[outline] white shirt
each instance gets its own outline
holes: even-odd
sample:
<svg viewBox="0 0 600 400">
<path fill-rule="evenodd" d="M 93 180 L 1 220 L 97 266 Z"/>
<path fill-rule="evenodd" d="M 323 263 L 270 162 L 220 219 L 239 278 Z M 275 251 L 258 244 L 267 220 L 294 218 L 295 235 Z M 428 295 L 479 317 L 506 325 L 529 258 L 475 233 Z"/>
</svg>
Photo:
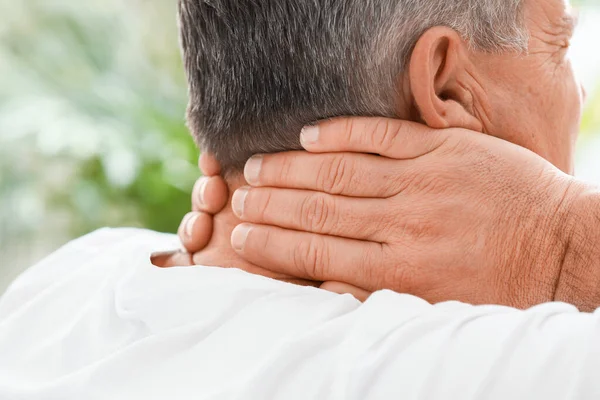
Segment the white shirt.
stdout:
<svg viewBox="0 0 600 400">
<path fill-rule="evenodd" d="M 346 400 L 395 399 L 600 399 L 600 315 L 581 313 L 566 304 L 546 304 L 525 312 L 498 306 L 475 307 L 453 302 L 433 306 L 415 297 L 384 291 L 375 294 L 365 303 L 310 287 L 301 287 L 231 269 L 196 267 L 161 269 L 150 265 L 149 254 L 179 246 L 175 236 L 130 229 L 104 229 L 70 243 L 19 277 L 0 301 L 0 400 L 187 399 L 341 399 Z"/>
</svg>

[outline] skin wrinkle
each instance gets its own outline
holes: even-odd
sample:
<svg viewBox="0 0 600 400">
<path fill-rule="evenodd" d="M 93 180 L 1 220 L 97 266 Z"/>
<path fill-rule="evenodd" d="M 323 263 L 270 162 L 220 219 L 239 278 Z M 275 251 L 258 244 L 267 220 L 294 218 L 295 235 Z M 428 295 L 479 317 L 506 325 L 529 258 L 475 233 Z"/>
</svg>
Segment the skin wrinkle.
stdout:
<svg viewBox="0 0 600 400">
<path fill-rule="evenodd" d="M 554 300 L 583 305 L 584 311 L 592 312 L 596 309 L 600 299 L 598 288 L 600 280 L 596 266 L 600 252 L 597 243 L 597 237 L 589 234 L 591 227 L 597 226 L 600 221 L 600 214 L 597 207 L 597 201 L 588 202 L 592 199 L 596 199 L 599 193 L 594 191 L 584 191 L 580 196 L 574 218 L 564 218 L 568 222 L 564 228 L 569 232 L 568 251 L 566 255 L 566 260 L 561 271 L 561 276 Z M 592 251 L 584 251 L 584 249 L 592 249 Z"/>
<path fill-rule="evenodd" d="M 567 238 L 566 239 L 566 245 L 562 255 L 560 259 L 560 268 L 558 272 L 558 278 L 554 286 L 552 294 L 552 299 L 556 301 L 558 299 L 559 285 L 560 282 L 563 281 L 564 267 L 567 257 L 571 252 L 571 245 L 573 237 L 573 233 L 572 232 L 563 237 Z M 570 190 L 574 183 L 570 182 L 567 189 L 561 199 L 555 211 L 555 215 L 564 215 L 567 213 L 561 211 L 567 202 L 568 199 L 567 194 Z M 553 234 L 557 234 L 559 236 L 557 233 L 553 232 Z"/>
<path fill-rule="evenodd" d="M 473 88 L 464 83 L 459 83 L 460 87 L 468 93 L 473 91 L 477 93 L 477 96 L 470 95 L 470 101 L 471 112 L 475 115 L 482 125 L 482 133 L 489 134 L 488 126 L 491 122 L 491 120 L 488 116 L 488 111 L 489 105 L 483 86 L 469 70 L 465 70 L 466 73 L 472 80 L 475 84 Z"/>
</svg>

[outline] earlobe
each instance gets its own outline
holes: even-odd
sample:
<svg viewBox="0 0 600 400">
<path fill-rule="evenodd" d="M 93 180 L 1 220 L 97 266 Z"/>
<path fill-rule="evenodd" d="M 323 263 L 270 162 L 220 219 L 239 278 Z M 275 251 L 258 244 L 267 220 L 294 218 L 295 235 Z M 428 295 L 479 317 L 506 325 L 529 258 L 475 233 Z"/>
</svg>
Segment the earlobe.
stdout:
<svg viewBox="0 0 600 400">
<path fill-rule="evenodd" d="M 473 112 L 474 95 L 469 89 L 470 75 L 467 71 L 471 64 L 468 55 L 467 45 L 455 31 L 446 27 L 435 27 L 430 29 L 419 38 L 411 57 L 408 73 L 413 100 L 423 122 L 433 128 L 441 129 L 455 127 L 465 128 L 482 132 L 482 124 Z"/>
</svg>

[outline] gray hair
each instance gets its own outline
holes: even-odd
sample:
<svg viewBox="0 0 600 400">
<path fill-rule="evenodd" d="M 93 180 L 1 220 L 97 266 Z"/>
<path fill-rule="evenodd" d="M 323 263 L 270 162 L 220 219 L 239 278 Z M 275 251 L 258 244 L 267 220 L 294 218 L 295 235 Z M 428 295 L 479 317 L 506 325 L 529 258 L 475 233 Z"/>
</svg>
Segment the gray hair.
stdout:
<svg viewBox="0 0 600 400">
<path fill-rule="evenodd" d="M 214 153 L 226 172 L 241 171 L 246 160 L 253 154 L 299 149 L 299 132 L 303 126 L 321 119 L 350 115 L 396 117 L 398 76 L 403 72 L 411 52 L 419 37 L 432 26 L 446 26 L 455 30 L 475 49 L 492 52 L 526 50 L 528 38 L 522 15 L 523 0 L 179 0 L 181 40 L 189 88 L 188 126 L 202 149 Z"/>
</svg>

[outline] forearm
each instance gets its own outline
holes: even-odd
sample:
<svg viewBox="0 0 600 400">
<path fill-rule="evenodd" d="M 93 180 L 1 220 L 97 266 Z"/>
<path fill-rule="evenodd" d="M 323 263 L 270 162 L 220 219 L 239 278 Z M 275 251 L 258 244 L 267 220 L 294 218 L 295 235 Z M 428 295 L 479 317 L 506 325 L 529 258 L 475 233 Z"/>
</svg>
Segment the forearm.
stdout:
<svg viewBox="0 0 600 400">
<path fill-rule="evenodd" d="M 570 208 L 568 217 L 565 221 L 564 229 L 567 246 L 554 300 L 567 302 L 576 305 L 581 311 L 593 311 L 600 306 L 600 188 L 583 188 Z"/>
</svg>

